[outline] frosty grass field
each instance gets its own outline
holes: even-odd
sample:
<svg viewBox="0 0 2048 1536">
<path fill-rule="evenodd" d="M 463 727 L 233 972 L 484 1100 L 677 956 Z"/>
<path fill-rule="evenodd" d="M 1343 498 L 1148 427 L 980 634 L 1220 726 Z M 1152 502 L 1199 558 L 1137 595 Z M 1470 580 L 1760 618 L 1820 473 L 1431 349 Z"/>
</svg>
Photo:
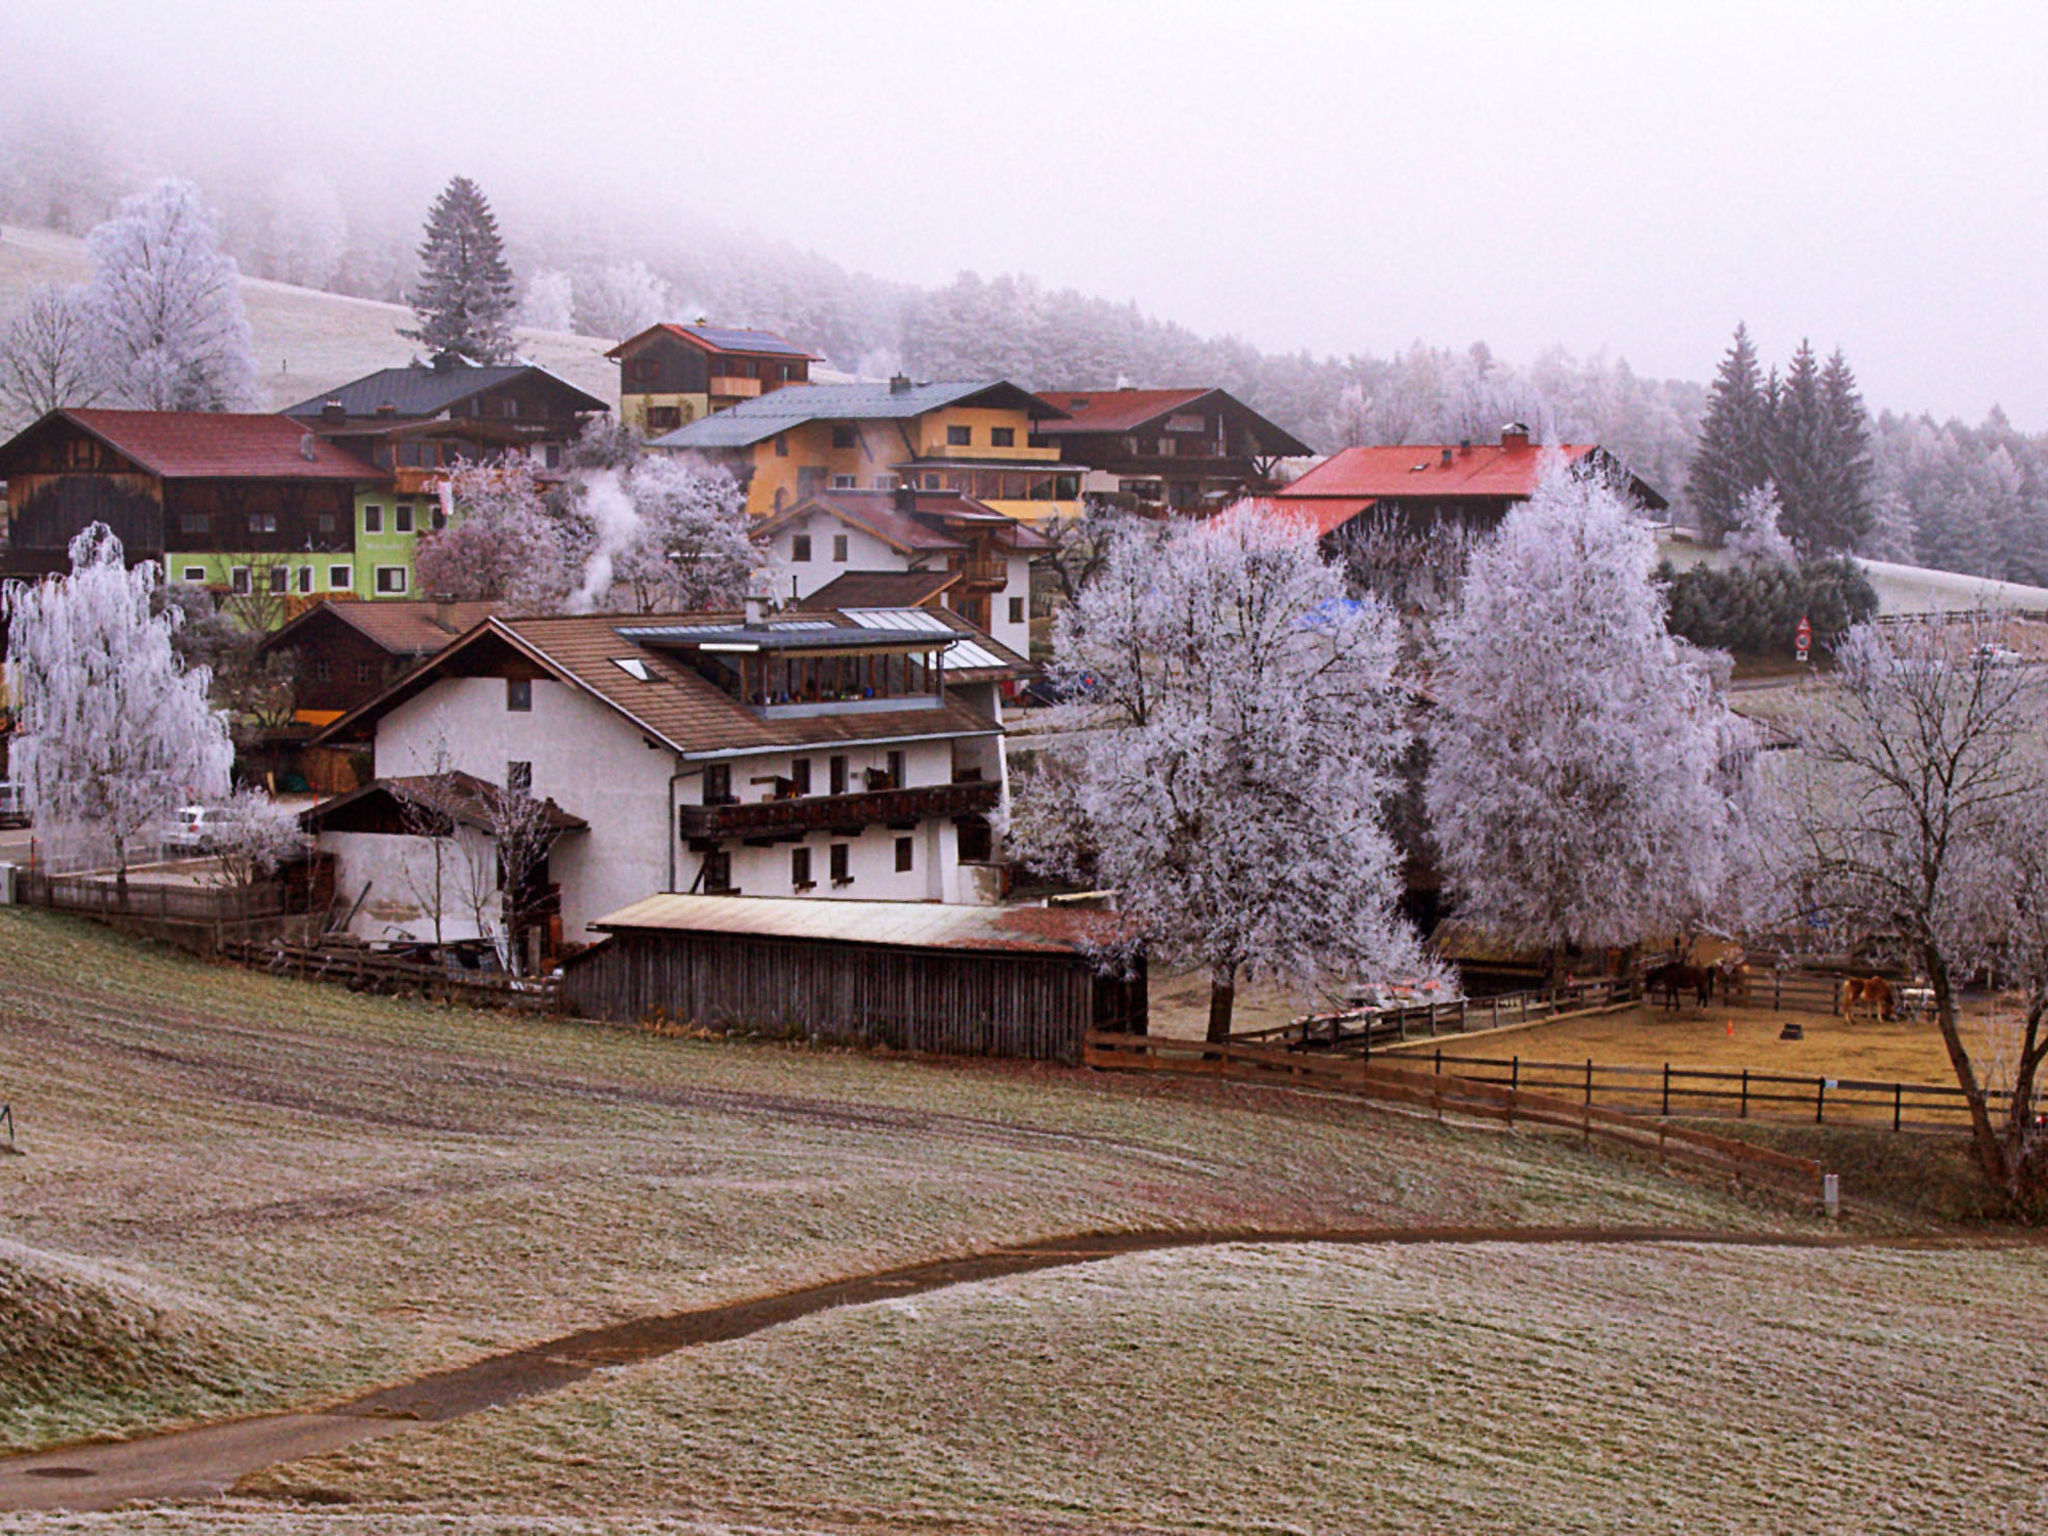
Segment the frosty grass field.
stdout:
<svg viewBox="0 0 2048 1536">
<path fill-rule="evenodd" d="M 43 914 L 0 910 L 0 1095 L 13 1103 L 29 1156 L 0 1160 L 0 1442 L 16 1448 L 322 1401 L 579 1328 L 1059 1233 L 1116 1228 L 1651 1225 L 1810 1233 L 1822 1224 L 1782 1203 L 1732 1196 L 1536 1132 L 1458 1127 L 1283 1092 L 1109 1079 L 1081 1072 L 692 1041 L 403 1004 L 200 965 Z M 1549 1530 L 1623 1522 L 1811 1529 L 1825 1510 L 1865 1529 L 1929 1529 L 1965 1509 L 1977 1529 L 2036 1510 L 2035 1478 L 2000 1449 L 2041 1443 L 2043 1271 L 2035 1254 L 1426 1245 L 1399 1249 L 1237 1246 L 1140 1255 L 843 1310 L 594 1378 L 564 1393 L 258 1476 L 226 1510 L 0 1519 L 8 1529 L 325 1530 L 746 1529 L 1413 1529 L 1431 1522 Z M 1909 1225 L 1873 1210 L 1854 1219 L 1872 1234 Z"/>
</svg>

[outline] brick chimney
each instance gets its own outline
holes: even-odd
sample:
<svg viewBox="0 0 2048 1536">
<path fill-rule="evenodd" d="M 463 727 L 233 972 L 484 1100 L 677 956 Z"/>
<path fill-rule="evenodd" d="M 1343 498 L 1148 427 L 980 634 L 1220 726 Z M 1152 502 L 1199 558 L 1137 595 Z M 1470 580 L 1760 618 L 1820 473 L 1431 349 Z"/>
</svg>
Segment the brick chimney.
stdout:
<svg viewBox="0 0 2048 1536">
<path fill-rule="evenodd" d="M 1511 422 L 1502 427 L 1501 446 L 1508 450 L 1526 450 L 1530 445 L 1530 433 L 1527 425 L 1520 422 Z"/>
<path fill-rule="evenodd" d="M 889 384 L 891 395 L 908 393 L 912 387 L 912 380 L 906 375 L 900 373 L 891 377 Z"/>
</svg>

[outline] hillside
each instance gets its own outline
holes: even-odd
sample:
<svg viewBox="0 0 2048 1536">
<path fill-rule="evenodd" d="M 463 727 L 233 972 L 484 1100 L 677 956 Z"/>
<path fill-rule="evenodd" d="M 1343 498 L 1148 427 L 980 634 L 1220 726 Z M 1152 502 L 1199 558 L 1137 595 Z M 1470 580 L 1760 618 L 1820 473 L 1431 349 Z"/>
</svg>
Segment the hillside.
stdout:
<svg viewBox="0 0 2048 1536">
<path fill-rule="evenodd" d="M 261 407 L 277 410 L 379 368 L 402 365 L 417 353 L 416 345 L 395 334 L 415 321 L 404 306 L 334 294 L 245 276 L 240 286 L 253 337 Z M 89 274 L 83 239 L 11 225 L 0 231 L 0 316 L 12 315 L 30 289 L 44 283 L 70 284 L 84 281 Z M 521 355 L 610 403 L 618 397 L 617 367 L 602 355 L 614 341 L 557 332 L 520 330 Z"/>
</svg>

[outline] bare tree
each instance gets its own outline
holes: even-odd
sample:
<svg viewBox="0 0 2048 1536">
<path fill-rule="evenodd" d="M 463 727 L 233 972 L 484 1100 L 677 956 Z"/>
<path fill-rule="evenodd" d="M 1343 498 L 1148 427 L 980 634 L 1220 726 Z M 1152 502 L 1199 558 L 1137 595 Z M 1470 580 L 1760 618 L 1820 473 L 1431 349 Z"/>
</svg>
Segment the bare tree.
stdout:
<svg viewBox="0 0 2048 1536">
<path fill-rule="evenodd" d="M 0 343 L 0 400 L 16 423 L 26 425 L 52 410 L 92 404 L 104 391 L 103 374 L 82 289 L 47 285 L 31 290 Z"/>
<path fill-rule="evenodd" d="M 1782 790 L 1788 881 L 1847 938 L 1885 945 L 1926 976 L 1950 1064 L 1968 1102 L 1976 1159 L 1989 1186 L 2009 1201 L 2039 1209 L 2048 1190 L 2027 1112 L 2041 1058 L 2041 1014 L 2048 1006 L 2048 873 L 2042 866 L 2043 803 L 2048 800 L 2048 758 L 2040 739 L 2048 692 L 2036 668 L 1992 664 L 1987 621 L 1915 620 L 1889 626 L 1858 626 L 1837 650 L 1836 686 L 1817 692 L 1798 725 L 1803 750 L 1787 769 Z M 1998 1126 L 1960 1023 L 1960 993 L 1978 967 L 2002 961 L 2024 976 L 2029 995 L 2027 1031 L 2018 1062 L 2018 1089 L 2005 1127 Z"/>
</svg>

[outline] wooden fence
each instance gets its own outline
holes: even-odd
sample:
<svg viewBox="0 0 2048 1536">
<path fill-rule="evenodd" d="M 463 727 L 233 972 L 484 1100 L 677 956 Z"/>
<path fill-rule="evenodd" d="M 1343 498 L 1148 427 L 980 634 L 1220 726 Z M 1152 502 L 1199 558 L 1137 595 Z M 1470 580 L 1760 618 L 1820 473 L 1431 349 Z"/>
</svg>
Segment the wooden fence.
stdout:
<svg viewBox="0 0 2048 1536">
<path fill-rule="evenodd" d="M 54 875 L 25 868 L 17 873 L 17 895 L 20 902 L 74 912 L 100 918 L 123 918 L 197 924 L 235 923 L 288 915 L 302 915 L 309 911 L 310 887 L 290 888 L 279 882 L 263 882 L 248 888 L 163 883 L 142 877 L 132 878 L 123 890 L 113 876 L 102 873 Z"/>
<path fill-rule="evenodd" d="M 1627 978 L 1603 978 L 1557 987 L 1491 997 L 1407 1005 L 1388 1009 L 1362 1009 L 1307 1016 L 1273 1028 L 1233 1034 L 1233 1041 L 1252 1043 L 1285 1043 L 1340 1052 L 1371 1052 L 1373 1048 L 1425 1038 L 1490 1030 L 1628 1008 L 1641 999 L 1640 987 Z"/>
<path fill-rule="evenodd" d="M 458 971 L 356 948 L 321 948 L 272 942 L 229 944 L 221 949 L 224 959 L 272 974 L 345 986 L 351 991 L 525 1012 L 550 1013 L 560 1011 L 560 977 L 516 978 L 494 973 Z"/>
<path fill-rule="evenodd" d="M 1833 1215 L 1838 1208 L 1839 1182 L 1817 1161 L 1602 1106 L 1490 1082 L 1391 1065 L 1386 1059 L 1341 1058 L 1237 1041 L 1221 1043 L 1092 1032 L 1085 1043 L 1084 1064 L 1104 1070 L 1163 1071 L 1312 1088 L 1368 1100 L 1495 1119 L 1560 1127 L 1576 1131 L 1590 1144 L 1594 1139 L 1818 1200 Z"/>
<path fill-rule="evenodd" d="M 1959 1086 L 1687 1067 L 1550 1062 L 1512 1058 L 1447 1057 L 1434 1052 L 1433 1070 L 1475 1081 L 1565 1095 L 1587 1104 L 1603 1102 L 1639 1113 L 1681 1117 L 1793 1119 L 1814 1123 L 1889 1124 L 1891 1130 L 1960 1128 L 1968 1124 L 1969 1100 Z M 2010 1094 L 1990 1089 L 1984 1096 L 1994 1108 Z"/>
</svg>

